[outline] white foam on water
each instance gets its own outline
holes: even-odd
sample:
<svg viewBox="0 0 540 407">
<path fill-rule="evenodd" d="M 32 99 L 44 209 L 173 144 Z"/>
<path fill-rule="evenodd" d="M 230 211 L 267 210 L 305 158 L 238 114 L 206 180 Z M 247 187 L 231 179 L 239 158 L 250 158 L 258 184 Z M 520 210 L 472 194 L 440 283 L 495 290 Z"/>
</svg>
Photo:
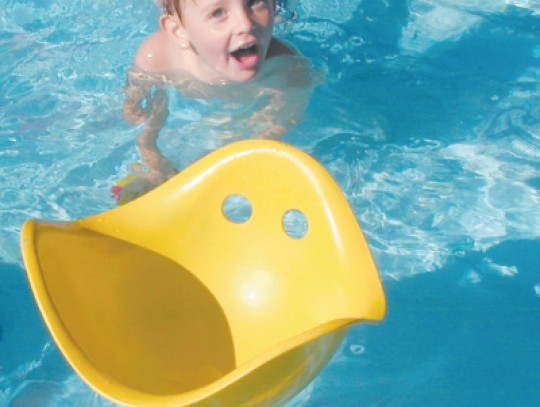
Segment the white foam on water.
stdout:
<svg viewBox="0 0 540 407">
<path fill-rule="evenodd" d="M 507 4 L 515 7 L 524 9 L 532 11 L 533 15 L 540 15 L 540 1 L 536 0 L 506 0 Z"/>
<path fill-rule="evenodd" d="M 113 407 L 119 405 L 104 398 L 93 390 L 75 374 L 72 374 L 61 383 L 61 391 L 58 391 L 51 396 L 48 402 L 48 406 L 53 407 L 72 407 L 74 400 L 84 400 L 84 407 Z"/>
<path fill-rule="evenodd" d="M 427 139 L 399 144 L 386 140 L 382 128 L 372 128 L 373 143 L 369 143 L 364 157 L 353 163 L 337 158 L 330 161 L 329 168 L 338 179 L 363 226 L 384 278 L 399 279 L 416 274 L 439 270 L 451 259 L 470 250 L 486 251 L 504 241 L 523 239 L 537 239 L 540 235 L 540 197 L 538 189 L 540 153 L 540 108 L 538 88 L 540 69 L 529 69 L 512 78 L 511 90 L 492 95 L 494 113 L 475 128 L 466 130 L 452 142 Z M 0 192 L 0 218 L 3 222 L 0 238 L 0 258 L 7 263 L 20 264 L 18 238 L 21 222 L 30 217 L 64 220 L 88 215 L 112 207 L 107 191 L 119 174 L 115 166 L 127 169 L 137 158 L 133 141 L 139 131 L 120 124 L 121 85 L 118 79 L 108 82 L 107 74 L 115 78 L 127 55 L 109 53 L 117 59 L 96 58 L 106 47 L 118 27 L 105 34 L 94 28 L 109 26 L 111 16 L 98 13 L 102 3 L 88 2 L 87 9 L 96 15 L 91 23 L 82 24 L 88 16 L 77 17 L 83 31 L 77 35 L 95 39 L 83 47 L 69 42 L 74 40 L 71 19 L 62 20 L 65 38 L 50 40 L 52 22 L 64 13 L 71 14 L 74 3 L 66 3 L 48 13 L 34 5 L 22 7 L 12 1 L 10 7 L 0 10 L 0 25 L 3 31 L 17 36 L 19 47 L 29 50 L 10 73 L 21 81 L 7 83 L 5 90 L 11 99 L 10 110 L 17 103 L 47 107 L 46 95 L 59 94 L 57 107 L 51 106 L 52 117 L 32 116 L 35 111 L 22 109 L 32 120 L 13 118 L 20 126 L 10 124 L 0 140 L 0 176 L 3 188 Z M 480 26 L 486 17 L 517 10 L 540 15 L 540 3 L 536 0 L 409 0 L 409 13 L 397 45 L 403 52 L 424 53 L 437 44 L 459 41 Z M 15 400 L 31 400 L 40 396 L 47 406 L 68 407 L 82 400 L 86 406 L 100 407 L 112 405 L 90 390 L 74 373 L 53 382 L 27 379 L 41 370 L 41 376 L 48 375 L 43 357 L 51 350 L 47 342 L 40 357 L 29 356 L 19 366 L 0 369 L 0 405 L 10 405 Z M 334 35 L 342 39 L 352 33 L 337 25 L 352 20 L 362 2 L 358 0 L 336 1 L 306 1 L 299 4 L 306 21 L 295 22 L 298 35 L 305 29 L 308 40 L 323 44 Z M 479 270 L 466 270 L 462 284 L 479 285 L 489 272 L 508 279 L 519 275 L 517 267 L 486 261 Z M 359 37 L 352 41 L 326 44 L 335 55 L 362 47 L 364 41 Z M 36 15 L 42 15 L 45 27 L 29 34 L 24 28 Z M 304 390 L 292 403 L 299 406 L 309 402 L 315 383 Z M 116 16 L 116 21 L 129 27 L 130 35 L 138 35 L 141 27 L 131 24 L 133 19 Z M 147 6 L 141 2 L 134 6 L 145 30 Z M 108 86 L 94 92 L 96 72 L 106 72 L 99 80 Z M 48 72 L 58 72 L 57 76 L 36 76 L 35 65 Z M 349 352 L 363 354 L 363 345 L 355 345 Z M 344 112 L 332 125 L 339 127 L 347 116 Z M 86 62 L 97 59 L 106 65 L 97 67 Z M 540 282 L 535 282 L 534 293 L 540 299 Z M 540 58 L 539 46 L 532 51 L 532 57 Z M 134 39 L 127 48 L 135 48 L 140 36 Z M 0 112 L 0 119 L 4 118 L 7 107 Z M 2 346 L 9 342 L 6 334 Z"/>
<path fill-rule="evenodd" d="M 3 375 L 0 375 L 0 406 L 8 406 L 25 391 L 30 383 L 30 382 L 23 379 L 41 367 L 45 358 L 51 349 L 51 343 L 47 342 L 43 347 L 40 355 L 38 358 L 19 365 L 14 369 L 8 372 L 5 371 L 2 365 L 0 365 L 0 371 Z"/>
<path fill-rule="evenodd" d="M 469 30 L 481 21 L 480 17 L 465 12 L 442 6 L 438 6 L 418 11 L 411 10 L 411 16 L 407 24 L 402 30 L 401 38 L 398 44 L 402 50 L 420 53 L 425 52 L 433 46 L 439 43 L 449 41 L 457 41 Z M 412 3 L 414 6 L 418 3 Z"/>
<path fill-rule="evenodd" d="M 387 278 L 399 279 L 408 276 L 440 269 L 450 259 L 472 250 L 485 251 L 505 241 L 525 239 L 537 239 L 540 235 L 540 193 L 538 186 L 540 179 L 540 90 L 537 85 L 540 69 L 530 68 L 517 77 L 506 96 L 495 98 L 493 113 L 482 118 L 476 127 L 467 130 L 453 142 L 426 139 L 406 145 L 397 145 L 385 143 L 368 148 L 351 145 L 350 149 L 362 151 L 361 159 L 348 161 L 342 158 L 331 161 L 328 167 L 343 188 L 363 226 L 380 268 Z M 504 276 L 515 276 L 516 270 L 502 266 L 492 265 L 495 272 Z"/>
<path fill-rule="evenodd" d="M 538 175 L 538 169 L 529 164 L 509 164 L 504 158 L 508 151 L 512 151 L 513 140 L 503 140 L 495 142 L 483 139 L 479 141 L 451 145 L 441 152 L 445 158 L 457 161 L 464 170 L 470 173 L 471 178 L 483 180 L 483 185 L 478 187 L 476 197 L 473 201 L 463 205 L 459 220 L 460 225 L 470 238 L 474 240 L 476 249 L 484 250 L 507 237 L 517 238 L 533 238 L 540 235 L 540 212 L 536 209 L 540 208 L 540 195 L 537 189 L 529 185 L 528 181 Z"/>
<path fill-rule="evenodd" d="M 306 17 L 323 19 L 327 20 L 331 20 L 337 23 L 343 23 L 349 21 L 353 16 L 359 5 L 359 0 L 323 0 L 321 1 L 304 1 L 300 2 L 301 11 Z"/>
<path fill-rule="evenodd" d="M 403 28 L 399 42 L 400 49 L 407 52 L 424 53 L 436 44 L 451 41 L 459 41 L 462 37 L 482 23 L 484 16 L 491 14 L 501 14 L 506 12 L 511 5 L 531 10 L 536 13 L 540 7 L 535 1 L 486 0 L 412 0 L 409 3 L 409 17 L 407 23 Z"/>
</svg>

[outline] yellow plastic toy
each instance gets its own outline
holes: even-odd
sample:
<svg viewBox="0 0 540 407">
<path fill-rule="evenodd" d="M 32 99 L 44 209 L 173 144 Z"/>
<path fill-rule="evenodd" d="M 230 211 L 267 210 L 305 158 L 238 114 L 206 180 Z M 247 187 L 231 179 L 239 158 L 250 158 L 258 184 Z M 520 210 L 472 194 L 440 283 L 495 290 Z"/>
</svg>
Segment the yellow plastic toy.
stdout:
<svg viewBox="0 0 540 407">
<path fill-rule="evenodd" d="M 46 323 L 61 351 L 80 376 L 103 396 L 127 406 L 278 406 L 302 390 L 330 360 L 353 322 L 382 319 L 385 313 L 385 299 L 380 279 L 355 215 L 334 180 L 314 159 L 299 150 L 277 141 L 242 141 L 219 149 L 203 158 L 151 192 L 123 206 L 88 218 L 62 224 L 31 220 L 24 224 L 21 240 L 23 256 L 35 298 Z M 290 218 L 300 226 L 298 231 L 291 227 Z"/>
</svg>

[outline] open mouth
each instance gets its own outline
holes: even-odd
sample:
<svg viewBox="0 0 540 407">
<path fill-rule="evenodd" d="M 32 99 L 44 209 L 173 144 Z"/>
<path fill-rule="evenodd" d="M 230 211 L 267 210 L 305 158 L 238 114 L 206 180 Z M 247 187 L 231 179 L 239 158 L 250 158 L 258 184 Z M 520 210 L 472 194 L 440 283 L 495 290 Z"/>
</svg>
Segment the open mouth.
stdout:
<svg viewBox="0 0 540 407">
<path fill-rule="evenodd" d="M 254 42 L 253 44 L 248 44 L 232 52 L 231 55 L 239 62 L 244 62 L 258 56 L 258 51 L 257 46 Z"/>
</svg>

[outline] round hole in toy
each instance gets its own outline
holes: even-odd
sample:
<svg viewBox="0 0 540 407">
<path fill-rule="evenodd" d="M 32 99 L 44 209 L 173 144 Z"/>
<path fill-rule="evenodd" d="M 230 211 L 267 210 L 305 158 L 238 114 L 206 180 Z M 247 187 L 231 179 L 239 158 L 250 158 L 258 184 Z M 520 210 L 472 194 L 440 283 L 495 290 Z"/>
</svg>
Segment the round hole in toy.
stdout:
<svg viewBox="0 0 540 407">
<path fill-rule="evenodd" d="M 253 209 L 251 202 L 248 198 L 243 195 L 237 194 L 232 194 L 227 197 L 224 201 L 223 206 L 223 212 L 226 218 L 230 221 L 237 224 L 242 224 L 247 222 L 251 217 Z"/>
<path fill-rule="evenodd" d="M 308 220 L 306 216 L 302 211 L 296 209 L 292 209 L 287 211 L 284 215 L 282 220 L 284 229 L 286 234 L 292 238 L 297 239 L 301 239 L 307 234 L 308 230 Z"/>
</svg>

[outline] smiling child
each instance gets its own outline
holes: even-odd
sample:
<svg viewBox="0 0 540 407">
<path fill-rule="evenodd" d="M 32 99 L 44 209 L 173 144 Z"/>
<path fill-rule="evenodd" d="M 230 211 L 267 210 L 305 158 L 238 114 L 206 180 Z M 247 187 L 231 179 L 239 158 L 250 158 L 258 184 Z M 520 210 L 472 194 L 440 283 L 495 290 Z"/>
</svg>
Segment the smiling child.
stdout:
<svg viewBox="0 0 540 407">
<path fill-rule="evenodd" d="M 276 0 L 157 0 L 163 11 L 159 21 L 160 29 L 145 40 L 136 53 L 133 67 L 129 72 L 125 91 L 124 116 L 128 122 L 145 126 L 137 142 L 143 164 L 134 166 L 132 174 L 119 182 L 112 190 L 114 198 L 121 204 L 139 196 L 173 176 L 177 172 L 157 147 L 157 138 L 168 117 L 168 102 L 165 87 L 170 84 L 186 97 L 203 99 L 214 98 L 253 105 L 253 100 L 265 100 L 247 121 L 253 131 L 252 138 L 279 138 L 301 119 L 316 81 L 314 73 L 305 59 L 283 42 L 273 36 L 274 24 L 276 16 Z"/>
</svg>

